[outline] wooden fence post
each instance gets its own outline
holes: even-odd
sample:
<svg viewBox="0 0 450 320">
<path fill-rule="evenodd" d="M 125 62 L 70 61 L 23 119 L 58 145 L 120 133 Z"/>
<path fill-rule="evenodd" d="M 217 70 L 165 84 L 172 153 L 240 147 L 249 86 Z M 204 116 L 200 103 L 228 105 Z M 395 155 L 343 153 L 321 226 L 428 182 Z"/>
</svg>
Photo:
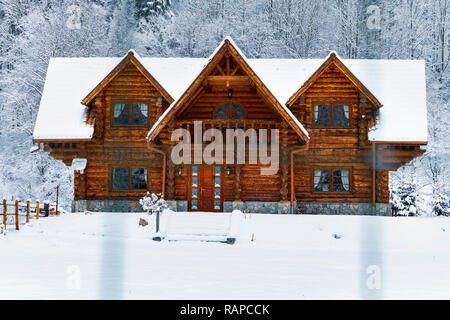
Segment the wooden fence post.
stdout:
<svg viewBox="0 0 450 320">
<path fill-rule="evenodd" d="M 30 201 L 28 198 L 27 203 L 27 212 L 26 219 L 26 223 L 29 223 L 30 213 Z"/>
<path fill-rule="evenodd" d="M 39 219 L 39 202 L 37 199 L 36 204 L 36 219 Z"/>
<path fill-rule="evenodd" d="M 6 230 L 7 218 L 7 203 L 6 199 L 3 199 L 3 223 L 5 227 Z"/>
<path fill-rule="evenodd" d="M 19 230 L 19 201 L 17 200 L 15 200 L 15 222 L 16 230 Z"/>
</svg>

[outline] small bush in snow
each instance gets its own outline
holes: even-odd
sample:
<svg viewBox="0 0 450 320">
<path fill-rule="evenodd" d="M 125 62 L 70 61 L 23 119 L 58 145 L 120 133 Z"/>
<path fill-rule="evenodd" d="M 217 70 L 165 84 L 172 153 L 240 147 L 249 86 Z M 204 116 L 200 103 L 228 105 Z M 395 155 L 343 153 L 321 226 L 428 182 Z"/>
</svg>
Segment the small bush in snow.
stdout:
<svg viewBox="0 0 450 320">
<path fill-rule="evenodd" d="M 148 214 L 158 213 L 162 213 L 164 209 L 168 208 L 167 202 L 163 199 L 161 194 L 156 194 L 147 192 L 147 193 L 148 194 L 138 201 L 142 207 L 147 213 Z"/>
<path fill-rule="evenodd" d="M 446 194 L 442 193 L 438 193 L 432 201 L 432 213 L 438 216 L 449 216 L 450 214 L 450 200 L 449 198 Z"/>
<path fill-rule="evenodd" d="M 400 215 L 415 216 L 420 214 L 418 207 L 419 207 L 419 203 L 422 199 L 416 190 L 417 190 L 417 186 L 411 183 L 404 182 L 404 183 L 399 185 L 396 189 L 392 190 L 391 195 L 391 199 L 390 203 L 398 209 L 398 214 Z"/>
</svg>

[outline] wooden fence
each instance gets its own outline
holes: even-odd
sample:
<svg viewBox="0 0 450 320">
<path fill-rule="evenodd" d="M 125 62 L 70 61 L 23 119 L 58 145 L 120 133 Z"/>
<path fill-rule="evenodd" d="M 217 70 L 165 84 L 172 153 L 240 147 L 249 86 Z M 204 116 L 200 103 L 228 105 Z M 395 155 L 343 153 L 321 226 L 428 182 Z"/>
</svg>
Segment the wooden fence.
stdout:
<svg viewBox="0 0 450 320">
<path fill-rule="evenodd" d="M 18 202 L 20 201 L 15 199 L 15 202 L 7 202 L 7 200 L 3 199 L 2 206 L 3 207 L 2 214 L 2 222 L 6 230 L 6 225 L 11 225 L 11 223 L 8 223 L 8 216 L 14 217 L 14 223 L 16 230 L 19 230 L 20 226 L 29 223 L 30 219 L 38 219 L 42 217 L 48 216 L 52 214 L 58 215 L 61 213 L 56 210 L 51 206 L 49 202 L 44 202 L 44 209 L 37 200 L 34 204 L 29 200 L 25 203 Z M 20 218 L 25 216 L 25 223 L 20 223 Z"/>
</svg>

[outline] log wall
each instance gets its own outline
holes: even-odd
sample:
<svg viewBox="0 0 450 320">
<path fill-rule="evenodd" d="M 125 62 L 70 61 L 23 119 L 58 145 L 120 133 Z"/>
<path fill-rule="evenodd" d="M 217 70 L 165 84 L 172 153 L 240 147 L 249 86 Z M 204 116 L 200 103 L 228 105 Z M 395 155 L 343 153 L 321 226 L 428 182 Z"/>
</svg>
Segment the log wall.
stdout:
<svg viewBox="0 0 450 320">
<path fill-rule="evenodd" d="M 372 150 L 367 138 L 368 129 L 375 124 L 375 110 L 361 95 L 359 91 L 341 71 L 331 65 L 290 108 L 310 133 L 310 147 L 306 152 L 298 153 L 294 159 L 294 189 L 297 202 L 345 202 L 352 203 L 371 202 L 373 189 Z M 129 62 L 124 68 L 102 91 L 93 101 L 89 108 L 87 121 L 95 126 L 94 139 L 90 142 L 69 143 L 62 141 L 44 146 L 55 159 L 61 159 L 69 166 L 73 158 L 88 158 L 85 174 L 75 173 L 75 200 L 138 199 L 147 191 L 111 191 L 111 168 L 116 167 L 143 167 L 148 169 L 148 191 L 162 192 L 162 155 L 148 150 L 145 138 L 149 130 L 169 104 L 142 74 Z M 223 200 L 266 201 L 288 201 L 290 193 L 290 151 L 301 146 L 296 133 L 288 126 L 241 71 L 234 83 L 225 83 L 216 75 L 208 81 L 195 94 L 195 99 L 170 122 L 159 134 L 157 143 L 170 159 L 170 150 L 174 143 L 170 141 L 170 134 L 179 121 L 204 120 L 213 119 L 214 109 L 226 101 L 234 101 L 246 110 L 246 120 L 276 121 L 280 130 L 280 168 L 276 174 L 268 176 L 260 175 L 261 165 L 250 165 L 233 166 L 229 176 L 223 175 Z M 388 180 L 388 170 L 394 170 L 422 153 L 418 146 L 400 147 L 384 145 L 377 147 L 376 190 L 377 202 L 387 203 L 389 199 Z M 314 105 L 328 102 L 344 103 L 350 106 L 350 124 L 348 128 L 314 128 Z M 149 124 L 144 126 L 113 126 L 111 115 L 112 103 L 125 101 L 149 104 Z M 346 169 L 350 170 L 350 191 L 338 193 L 313 192 L 313 170 L 327 168 Z M 187 200 L 189 189 L 188 168 L 184 167 L 180 176 L 177 168 L 168 161 L 166 190 L 170 200 Z M 231 87 L 233 97 L 228 99 L 228 91 Z"/>
<path fill-rule="evenodd" d="M 371 152 L 367 142 L 367 133 L 360 135 L 360 122 L 365 122 L 362 127 L 368 127 L 371 114 L 367 114 L 366 119 L 362 119 L 360 92 L 340 70 L 331 64 L 319 77 L 304 94 L 292 106 L 293 113 L 297 116 L 307 129 L 310 134 L 310 145 L 309 150 L 296 155 L 294 163 L 295 181 L 295 194 L 298 202 L 348 202 L 352 203 L 370 202 L 372 198 L 372 185 Z M 313 173 L 315 169 L 328 169 L 327 168 L 346 169 L 350 171 L 350 192 L 317 192 L 313 191 L 314 184 L 313 179 Z M 314 123 L 314 106 L 320 104 L 329 104 L 332 103 L 340 103 L 349 105 L 349 128 L 315 128 Z M 377 200 L 387 202 L 387 198 Z"/>
</svg>

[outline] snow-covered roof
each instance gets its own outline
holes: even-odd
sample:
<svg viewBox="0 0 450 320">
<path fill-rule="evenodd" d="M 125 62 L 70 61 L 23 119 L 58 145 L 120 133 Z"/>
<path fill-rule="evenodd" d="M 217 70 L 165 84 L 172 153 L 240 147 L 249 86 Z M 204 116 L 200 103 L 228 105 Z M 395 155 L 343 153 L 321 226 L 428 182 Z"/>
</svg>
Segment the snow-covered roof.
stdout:
<svg viewBox="0 0 450 320">
<path fill-rule="evenodd" d="M 428 130 L 427 125 L 426 90 L 425 60 L 343 60 L 343 62 L 355 75 L 380 101 L 384 105 L 379 110 L 379 118 L 376 125 L 369 133 L 369 141 L 402 141 L 426 142 Z"/>
<path fill-rule="evenodd" d="M 124 58 L 109 58 L 95 57 L 91 58 L 50 58 L 46 79 L 33 135 L 35 140 L 63 139 L 91 139 L 93 134 L 93 127 L 85 123 L 85 117 L 86 107 L 80 103 L 120 62 Z M 197 74 L 207 59 L 183 58 L 139 58 L 139 60 L 145 67 L 169 93 L 175 100 L 184 92 L 184 88 L 189 85 L 193 75 Z"/>
<path fill-rule="evenodd" d="M 376 126 L 369 131 L 369 141 L 402 141 L 427 142 L 427 125 L 425 60 L 379 60 L 357 59 L 340 59 L 343 63 L 383 105 L 379 110 L 379 118 Z M 277 97 L 281 101 L 286 103 L 289 99 L 328 58 L 323 59 L 249 59 L 249 64 Z"/>
<path fill-rule="evenodd" d="M 343 63 L 383 105 L 379 110 L 379 117 L 376 127 L 369 132 L 369 140 L 376 141 L 427 142 L 427 118 L 426 103 L 425 62 L 421 60 L 366 60 L 340 59 Z M 63 139 L 90 139 L 93 134 L 93 128 L 85 123 L 86 107 L 80 103 L 117 65 L 123 58 L 50 58 L 47 75 L 33 137 L 38 140 Z M 245 60 L 283 107 L 289 99 L 327 59 L 247 59 Z M 170 95 L 177 101 L 210 60 L 206 58 L 143 58 L 136 55 L 137 59 Z M 167 114 L 167 109 L 160 120 Z M 291 117 L 291 112 L 285 107 Z M 300 122 L 294 118 L 301 126 Z"/>
<path fill-rule="evenodd" d="M 290 119 L 292 119 L 297 127 L 298 127 L 307 139 L 309 139 L 309 134 L 301 123 L 292 113 L 286 105 L 283 100 L 280 100 L 278 96 L 267 86 L 266 82 L 262 79 L 257 70 L 254 70 L 250 64 L 249 60 L 234 42 L 230 36 L 227 36 L 218 46 L 215 50 L 210 56 L 199 72 L 195 75 L 191 82 L 191 86 L 195 80 L 202 71 L 207 67 L 209 62 L 215 57 L 218 52 L 227 42 L 236 50 L 238 55 L 250 66 L 255 73 L 258 78 L 262 81 L 269 91 L 278 102 Z M 179 98 L 175 98 L 171 105 L 168 107 L 161 117 L 157 120 L 148 133 L 147 139 L 152 139 L 156 133 L 158 128 L 162 122 L 175 107 L 178 103 L 182 96 L 177 97 Z"/>
</svg>

